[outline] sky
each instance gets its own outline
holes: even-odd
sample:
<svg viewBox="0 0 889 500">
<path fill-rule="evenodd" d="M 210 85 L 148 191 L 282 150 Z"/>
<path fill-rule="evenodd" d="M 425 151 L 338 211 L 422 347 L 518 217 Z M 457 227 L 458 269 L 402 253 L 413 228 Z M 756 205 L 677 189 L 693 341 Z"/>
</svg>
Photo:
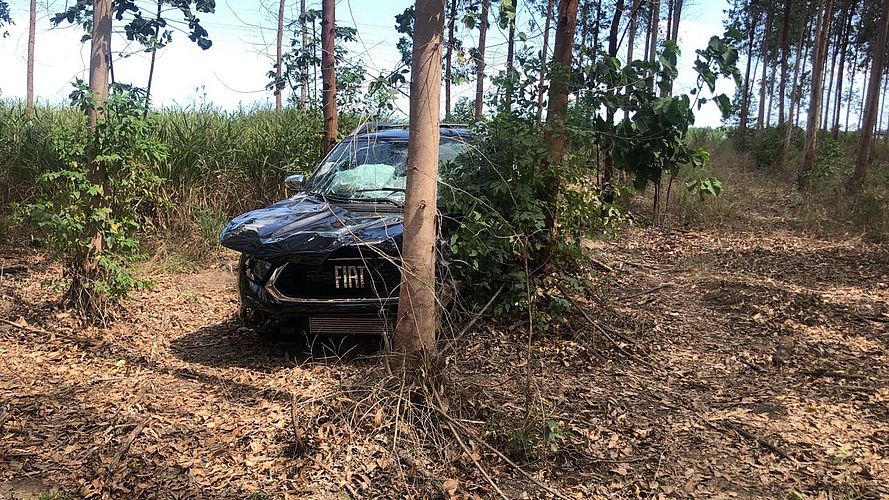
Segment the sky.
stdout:
<svg viewBox="0 0 889 500">
<path fill-rule="evenodd" d="M 189 106 L 207 103 L 226 109 L 273 106 L 274 98 L 265 88 L 274 61 L 277 2 L 273 0 L 217 0 L 216 13 L 199 15 L 214 45 L 208 50 L 201 50 L 181 32 L 173 33 L 173 43 L 158 52 L 152 92 L 156 106 Z M 78 26 L 63 25 L 53 28 L 48 19 L 55 13 L 63 11 L 73 0 L 37 0 L 38 12 L 35 57 L 35 91 L 38 103 L 65 104 L 75 78 L 87 79 L 89 44 L 81 44 L 82 29 Z M 347 46 L 353 58 L 357 58 L 371 77 L 393 68 L 400 57 L 395 45 L 400 35 L 394 30 L 394 16 L 413 3 L 409 0 L 336 0 L 337 25 L 356 27 L 359 39 Z M 695 74 L 692 70 L 695 49 L 705 47 L 710 37 L 722 34 L 726 0 L 702 0 L 698 2 L 686 2 L 679 31 L 680 73 L 674 92 L 686 91 L 695 85 Z M 6 28 L 10 35 L 0 40 L 0 98 L 24 99 L 25 93 L 28 10 L 28 0 L 10 0 L 10 12 L 15 24 Z M 144 87 L 148 78 L 149 56 L 120 34 L 112 40 L 116 81 Z M 487 42 L 488 77 L 502 69 L 506 58 L 505 33 L 492 23 Z M 708 104 L 697 113 L 696 126 L 719 126 L 722 118 L 714 105 Z M 529 11 L 519 2 L 518 29 L 527 33 L 530 43 L 539 41 L 539 34 L 528 29 Z M 474 98 L 474 82 L 453 89 L 454 101 L 463 96 Z M 298 15 L 299 1 L 287 0 L 285 19 L 295 19 Z M 471 47 L 476 45 L 477 30 L 463 30 L 464 46 Z M 721 81 L 716 92 L 734 95 L 734 82 Z M 401 98 L 395 105 L 403 114 L 407 114 L 407 98 Z M 308 8 L 320 8 L 319 0 L 307 0 Z"/>
</svg>

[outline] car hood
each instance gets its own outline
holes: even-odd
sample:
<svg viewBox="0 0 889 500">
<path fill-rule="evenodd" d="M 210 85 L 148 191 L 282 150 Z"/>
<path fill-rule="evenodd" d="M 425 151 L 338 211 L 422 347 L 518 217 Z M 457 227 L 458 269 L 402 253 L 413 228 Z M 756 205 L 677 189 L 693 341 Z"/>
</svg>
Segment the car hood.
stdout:
<svg viewBox="0 0 889 500">
<path fill-rule="evenodd" d="M 367 204 L 333 204 L 306 194 L 299 194 L 266 207 L 246 213 L 231 220 L 220 233 L 220 243 L 227 248 L 266 260 L 283 260 L 303 254 L 329 254 L 344 246 L 372 245 L 389 254 L 396 253 L 403 234 L 403 214 L 383 211 L 379 205 Z"/>
</svg>

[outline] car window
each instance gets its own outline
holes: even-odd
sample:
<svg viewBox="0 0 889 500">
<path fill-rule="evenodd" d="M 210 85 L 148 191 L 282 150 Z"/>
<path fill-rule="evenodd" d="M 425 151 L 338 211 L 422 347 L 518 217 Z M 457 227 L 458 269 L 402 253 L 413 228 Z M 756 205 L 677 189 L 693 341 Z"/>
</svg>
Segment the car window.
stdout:
<svg viewBox="0 0 889 500">
<path fill-rule="evenodd" d="M 326 196 L 370 200 L 383 198 L 403 202 L 406 177 L 407 141 L 361 139 L 352 141 L 344 141 L 334 148 L 313 175 L 308 184 L 309 191 Z M 464 141 L 454 138 L 445 138 L 440 145 L 440 164 L 447 164 L 468 148 Z"/>
</svg>

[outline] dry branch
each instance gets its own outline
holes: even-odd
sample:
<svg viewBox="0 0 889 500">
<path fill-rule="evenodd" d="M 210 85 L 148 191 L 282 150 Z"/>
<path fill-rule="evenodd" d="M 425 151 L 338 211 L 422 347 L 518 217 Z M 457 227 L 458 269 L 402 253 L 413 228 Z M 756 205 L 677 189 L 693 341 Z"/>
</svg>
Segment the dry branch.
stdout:
<svg viewBox="0 0 889 500">
<path fill-rule="evenodd" d="M 127 436 L 123 442 L 118 452 L 108 467 L 106 474 L 108 476 L 112 475 L 123 459 L 131 446 L 140 433 L 141 433 L 151 418 L 150 415 L 140 421 Z"/>
<path fill-rule="evenodd" d="M 738 424 L 728 420 L 722 420 L 718 422 L 724 427 L 715 426 L 712 422 L 705 421 L 713 427 L 719 429 L 725 429 L 733 431 L 742 436 L 753 441 L 762 447 L 785 459 L 792 460 L 790 456 L 773 444 L 758 436 L 746 430 Z"/>
</svg>

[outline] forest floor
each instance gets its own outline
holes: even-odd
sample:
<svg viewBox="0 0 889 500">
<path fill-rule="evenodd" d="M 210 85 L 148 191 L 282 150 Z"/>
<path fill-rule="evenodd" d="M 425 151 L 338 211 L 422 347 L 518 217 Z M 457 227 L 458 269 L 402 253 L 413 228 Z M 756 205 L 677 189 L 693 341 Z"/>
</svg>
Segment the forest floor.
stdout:
<svg viewBox="0 0 889 500">
<path fill-rule="evenodd" d="M 0 318 L 16 324 L 0 323 L 0 498 L 25 497 L 52 489 L 82 496 L 185 498 L 496 498 L 476 461 L 509 498 L 551 497 L 541 483 L 569 498 L 876 498 L 889 496 L 889 249 L 849 234 L 811 234 L 793 221 L 789 187 L 752 174 L 739 181 L 735 198 L 744 201 L 731 218 L 706 228 L 634 228 L 619 239 L 592 244 L 591 257 L 612 270 L 599 274 L 601 293 L 577 301 L 597 327 L 580 315 L 558 333 L 535 333 L 529 354 L 526 321 L 480 322 L 456 343 L 443 368 L 450 421 L 403 392 L 398 379 L 387 375 L 370 342 L 307 345 L 299 340 L 265 340 L 237 324 L 234 260 L 191 272 L 172 272 L 155 262 L 145 266 L 154 286 L 128 300 L 126 316 L 108 328 L 82 328 L 55 305 L 59 295 L 48 286 L 60 271 L 39 251 L 9 246 L 0 248 Z M 293 429 L 298 429 L 309 451 L 296 450 Z M 490 448 L 513 460 L 510 466 Z"/>
</svg>

